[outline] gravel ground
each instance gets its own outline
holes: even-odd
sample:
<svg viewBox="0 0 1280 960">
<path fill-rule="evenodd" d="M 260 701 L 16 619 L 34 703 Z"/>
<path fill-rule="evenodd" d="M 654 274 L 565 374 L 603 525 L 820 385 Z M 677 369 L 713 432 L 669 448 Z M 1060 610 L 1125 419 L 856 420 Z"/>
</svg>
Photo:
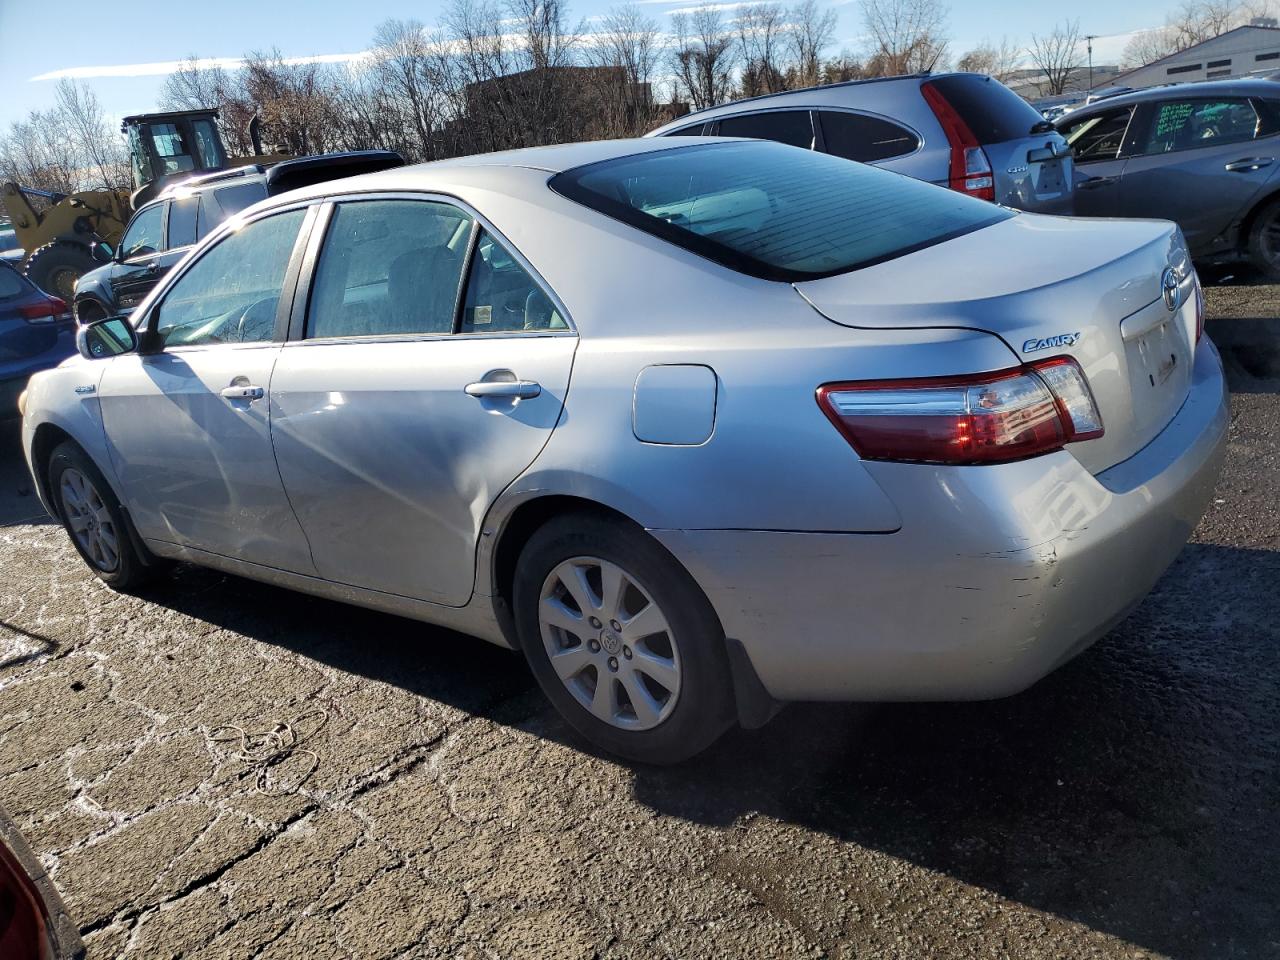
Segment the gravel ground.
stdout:
<svg viewBox="0 0 1280 960">
<path fill-rule="evenodd" d="M 58 885 L 94 957 L 502 958 L 649 957 L 1280 957 L 1280 692 L 1280 355 L 1280 289 L 1263 285 L 1211 289 L 1211 335 L 1224 346 L 1233 384 L 1232 442 L 1215 503 L 1186 550 L 1144 605 L 1109 637 L 1025 694 L 999 702 L 955 705 L 792 705 L 763 731 L 733 733 L 700 760 L 669 771 L 629 767 L 591 753 L 554 717 L 517 656 L 451 633 L 185 566 L 141 597 L 116 596 L 87 574 L 59 528 L 42 519 L 17 457 L 15 430 L 0 432 L 0 798 Z"/>
</svg>

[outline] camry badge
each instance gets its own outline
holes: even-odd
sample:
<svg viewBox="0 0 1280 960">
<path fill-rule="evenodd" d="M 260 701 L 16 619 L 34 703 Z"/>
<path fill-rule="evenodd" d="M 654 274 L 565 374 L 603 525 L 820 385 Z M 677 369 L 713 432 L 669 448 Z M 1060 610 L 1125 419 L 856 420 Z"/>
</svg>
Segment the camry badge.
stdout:
<svg viewBox="0 0 1280 960">
<path fill-rule="evenodd" d="M 1172 267 L 1167 267 L 1161 277 L 1161 285 L 1162 295 L 1165 305 L 1170 312 L 1175 312 L 1180 304 L 1181 295 L 1178 272 Z"/>
<path fill-rule="evenodd" d="M 82 386 L 78 386 L 73 389 L 76 394 L 83 395 L 92 394 L 96 392 L 96 386 L 92 385 L 86 385 Z"/>
<path fill-rule="evenodd" d="M 1058 347 L 1075 345 L 1083 337 L 1079 331 L 1072 333 L 1064 333 L 1045 338 L 1034 338 L 1025 340 L 1022 346 L 1023 353 L 1034 352 Z"/>
</svg>

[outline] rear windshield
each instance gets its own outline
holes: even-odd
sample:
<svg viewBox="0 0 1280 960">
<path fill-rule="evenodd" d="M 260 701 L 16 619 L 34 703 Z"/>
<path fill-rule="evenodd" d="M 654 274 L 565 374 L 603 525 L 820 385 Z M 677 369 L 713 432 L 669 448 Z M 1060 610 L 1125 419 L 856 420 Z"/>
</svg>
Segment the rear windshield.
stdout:
<svg viewBox="0 0 1280 960">
<path fill-rule="evenodd" d="M 1029 103 L 993 78 L 973 75 L 952 75 L 935 78 L 927 82 L 941 93 L 970 129 L 980 144 L 993 144 L 1029 136 L 1033 127 L 1045 119 Z"/>
<path fill-rule="evenodd" d="M 988 203 L 897 174 L 819 153 L 765 141 L 700 144 L 600 162 L 563 172 L 550 180 L 551 188 L 566 197 L 738 271 L 763 278 L 790 282 L 822 278 L 882 262 L 1007 219 L 1013 214 Z"/>
<path fill-rule="evenodd" d="M 25 281 L 13 269 L 6 265 L 0 265 L 0 300 L 9 299 L 27 293 L 28 289 Z"/>
</svg>

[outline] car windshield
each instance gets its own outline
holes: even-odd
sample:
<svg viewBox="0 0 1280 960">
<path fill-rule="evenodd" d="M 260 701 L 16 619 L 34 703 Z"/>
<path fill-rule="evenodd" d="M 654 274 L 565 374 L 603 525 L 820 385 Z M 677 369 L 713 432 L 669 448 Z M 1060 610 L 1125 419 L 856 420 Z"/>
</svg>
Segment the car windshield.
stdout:
<svg viewBox="0 0 1280 960">
<path fill-rule="evenodd" d="M 566 171 L 552 178 L 550 187 L 564 196 L 748 275 L 789 282 L 814 279 L 862 268 L 968 233 L 1012 216 L 1002 208 L 904 176 L 816 152 L 764 141 L 748 143 L 723 142 L 695 145 L 600 162 Z"/>
</svg>

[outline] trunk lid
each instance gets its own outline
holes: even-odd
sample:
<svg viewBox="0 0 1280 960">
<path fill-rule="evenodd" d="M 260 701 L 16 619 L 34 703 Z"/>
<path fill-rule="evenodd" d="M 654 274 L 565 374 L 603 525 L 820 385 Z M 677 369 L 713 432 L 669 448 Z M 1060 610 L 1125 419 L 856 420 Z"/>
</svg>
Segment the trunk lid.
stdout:
<svg viewBox="0 0 1280 960">
<path fill-rule="evenodd" d="M 1010 365 L 1062 355 L 1073 357 L 1083 368 L 1103 418 L 1105 435 L 1067 447 L 1094 474 L 1130 457 L 1152 440 L 1180 409 L 1189 388 L 1196 329 L 1194 277 L 1181 235 L 1174 224 L 1160 221 L 1088 221 L 1023 215 L 893 260 L 837 276 L 795 284 L 795 289 L 831 322 L 856 328 L 962 328 L 984 331 L 1002 338 L 1012 352 Z M 1171 265 L 1181 278 L 1173 311 L 1166 306 L 1161 279 Z"/>
</svg>

